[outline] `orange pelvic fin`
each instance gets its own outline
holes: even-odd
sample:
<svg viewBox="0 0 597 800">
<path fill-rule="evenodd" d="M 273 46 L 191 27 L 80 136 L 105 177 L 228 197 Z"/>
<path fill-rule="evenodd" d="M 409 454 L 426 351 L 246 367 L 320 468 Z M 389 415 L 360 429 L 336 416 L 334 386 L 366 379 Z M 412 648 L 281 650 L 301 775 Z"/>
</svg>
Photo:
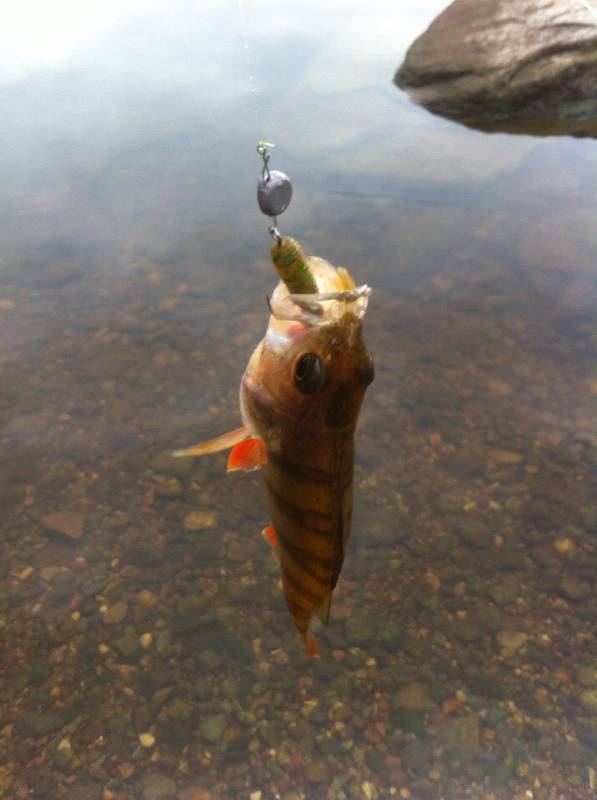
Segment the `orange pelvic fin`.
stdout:
<svg viewBox="0 0 597 800">
<path fill-rule="evenodd" d="M 280 559 L 279 544 L 276 532 L 272 525 L 268 525 L 262 530 L 262 534 L 264 537 L 270 544 L 274 553 L 279 561 Z"/>
<path fill-rule="evenodd" d="M 237 445 L 250 437 L 250 431 L 244 426 L 217 437 L 186 449 L 174 451 L 173 455 L 177 457 L 200 456 L 219 452 Z"/>
<path fill-rule="evenodd" d="M 256 469 L 267 462 L 267 453 L 264 441 L 259 438 L 248 438 L 235 445 L 229 455 L 228 462 L 227 471 L 247 470 L 248 471 Z"/>
<path fill-rule="evenodd" d="M 312 658 L 320 659 L 321 657 L 318 645 L 316 639 L 310 631 L 307 631 L 304 635 L 304 639 L 307 652 Z"/>
</svg>

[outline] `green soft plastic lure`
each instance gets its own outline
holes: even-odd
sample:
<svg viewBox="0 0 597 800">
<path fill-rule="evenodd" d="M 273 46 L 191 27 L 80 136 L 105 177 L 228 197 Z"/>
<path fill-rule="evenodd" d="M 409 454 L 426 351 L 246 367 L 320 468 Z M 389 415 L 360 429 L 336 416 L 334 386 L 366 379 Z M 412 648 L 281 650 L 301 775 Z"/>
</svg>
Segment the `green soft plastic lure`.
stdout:
<svg viewBox="0 0 597 800">
<path fill-rule="evenodd" d="M 280 277 L 287 287 L 290 294 L 317 294 L 318 290 L 317 284 L 308 266 L 306 257 L 299 243 L 293 237 L 283 236 L 272 245 L 271 254 L 273 263 Z"/>
</svg>

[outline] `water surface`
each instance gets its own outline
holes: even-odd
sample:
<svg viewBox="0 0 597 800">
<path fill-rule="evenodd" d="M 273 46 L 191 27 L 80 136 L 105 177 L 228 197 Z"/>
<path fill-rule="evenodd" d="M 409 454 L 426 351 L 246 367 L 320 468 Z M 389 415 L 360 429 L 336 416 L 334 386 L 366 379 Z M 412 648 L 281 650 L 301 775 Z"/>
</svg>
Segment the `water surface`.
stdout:
<svg viewBox="0 0 597 800">
<path fill-rule="evenodd" d="M 286 798 L 496 798 L 588 798 L 595 783 L 597 729 L 595 557 L 597 433 L 596 308 L 597 154 L 594 141 L 481 134 L 432 116 L 410 103 L 391 83 L 407 47 L 443 7 L 442 2 L 346 3 L 339 10 L 291 2 L 281 7 L 244 0 L 240 4 L 134 3 L 126 8 L 22 5 L 7 21 L 0 72 L 2 105 L 0 210 L 4 231 L 0 263 L 0 496 L 3 512 L 0 599 L 0 796 L 11 798 Z M 329 628 L 317 632 L 324 656 L 318 664 L 307 658 L 284 606 L 275 563 L 259 532 L 268 520 L 258 474 L 225 476 L 225 457 L 174 463 L 166 453 L 238 425 L 237 381 L 268 319 L 264 296 L 274 285 L 265 220 L 255 205 L 258 137 L 276 142 L 272 164 L 293 176 L 295 195 L 281 228 L 373 287 L 365 334 L 378 366 L 358 428 L 354 528 Z"/>
</svg>

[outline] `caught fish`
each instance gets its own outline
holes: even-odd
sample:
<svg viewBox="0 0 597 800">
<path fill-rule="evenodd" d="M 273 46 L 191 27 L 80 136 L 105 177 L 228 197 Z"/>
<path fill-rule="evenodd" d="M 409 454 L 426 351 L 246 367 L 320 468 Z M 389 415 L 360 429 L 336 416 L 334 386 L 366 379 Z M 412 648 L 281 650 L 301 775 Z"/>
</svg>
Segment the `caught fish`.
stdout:
<svg viewBox="0 0 597 800">
<path fill-rule="evenodd" d="M 310 655 L 319 657 L 318 646 L 309 626 L 316 613 L 325 625 L 329 619 L 331 599 L 344 561 L 351 524 L 353 492 L 354 431 L 366 388 L 374 378 L 374 366 L 361 335 L 370 289 L 366 286 L 357 287 L 347 270 L 316 257 L 306 258 L 296 240 L 283 236 L 272 246 L 272 260 L 281 278 L 269 302 L 271 314 L 266 334 L 251 356 L 240 384 L 240 408 L 243 426 L 220 437 L 175 453 L 180 456 L 199 456 L 231 448 L 227 471 L 262 468 L 272 523 L 263 530 L 280 563 L 284 593 L 288 609 Z"/>
</svg>

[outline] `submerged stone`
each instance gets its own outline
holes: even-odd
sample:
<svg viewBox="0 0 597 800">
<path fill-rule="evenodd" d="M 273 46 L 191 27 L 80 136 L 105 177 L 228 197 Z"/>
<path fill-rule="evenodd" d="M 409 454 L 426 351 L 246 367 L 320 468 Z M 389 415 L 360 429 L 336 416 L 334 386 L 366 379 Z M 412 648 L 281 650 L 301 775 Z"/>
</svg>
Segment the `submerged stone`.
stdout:
<svg viewBox="0 0 597 800">
<path fill-rule="evenodd" d="M 215 743 L 220 739 L 226 728 L 226 718 L 219 715 L 210 715 L 201 720 L 200 729 L 201 734 L 210 742 Z"/>
<path fill-rule="evenodd" d="M 50 712 L 27 712 L 18 719 L 15 724 L 16 731 L 19 735 L 37 737 L 42 736 L 59 729 L 65 724 L 63 717 L 58 714 Z"/>
<path fill-rule="evenodd" d="M 175 782 L 171 779 L 158 773 L 147 773 L 140 778 L 139 784 L 142 800 L 175 800 L 177 792 Z"/>
<path fill-rule="evenodd" d="M 433 707 L 435 703 L 426 684 L 419 682 L 412 682 L 404 686 L 398 691 L 393 700 L 394 707 L 399 709 L 420 710 Z"/>
</svg>

